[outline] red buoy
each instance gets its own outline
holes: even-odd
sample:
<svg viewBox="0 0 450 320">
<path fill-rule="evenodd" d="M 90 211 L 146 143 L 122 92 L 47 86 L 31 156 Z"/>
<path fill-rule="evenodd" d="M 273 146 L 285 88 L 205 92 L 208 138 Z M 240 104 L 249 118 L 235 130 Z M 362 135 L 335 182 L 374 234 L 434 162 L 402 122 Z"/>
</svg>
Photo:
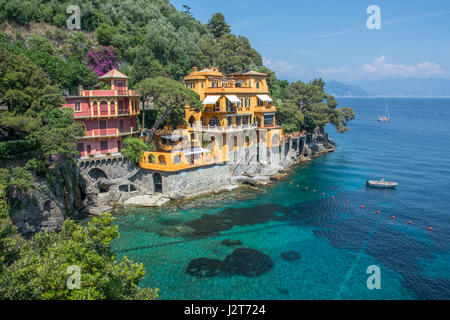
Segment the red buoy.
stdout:
<svg viewBox="0 0 450 320">
<path fill-rule="evenodd" d="M 347 200 L 346 203 L 347 204 L 351 203 Z"/>
<path fill-rule="evenodd" d="M 290 184 L 292 185 L 293 184 L 291 180 Z"/>
<path fill-rule="evenodd" d="M 395 219 L 395 216 L 392 216 L 392 219 Z"/>
<path fill-rule="evenodd" d="M 305 190 L 308 190 L 310 188 L 306 187 L 305 186 Z"/>
<path fill-rule="evenodd" d="M 365 206 L 363 205 L 361 205 L 361 208 L 365 208 Z"/>
<path fill-rule="evenodd" d="M 410 224 L 412 224 L 412 221 L 407 222 Z"/>
<path fill-rule="evenodd" d="M 314 188 L 313 192 L 315 193 L 316 191 Z"/>
<path fill-rule="evenodd" d="M 323 191 L 322 195 L 325 196 L 325 193 Z"/>
<path fill-rule="evenodd" d="M 377 214 L 380 214 L 380 211 L 377 211 Z"/>
<path fill-rule="evenodd" d="M 332 199 L 335 199 L 335 196 L 332 196 Z"/>
<path fill-rule="evenodd" d="M 431 231 L 434 229 L 431 227 L 430 226 L 428 230 Z"/>
</svg>

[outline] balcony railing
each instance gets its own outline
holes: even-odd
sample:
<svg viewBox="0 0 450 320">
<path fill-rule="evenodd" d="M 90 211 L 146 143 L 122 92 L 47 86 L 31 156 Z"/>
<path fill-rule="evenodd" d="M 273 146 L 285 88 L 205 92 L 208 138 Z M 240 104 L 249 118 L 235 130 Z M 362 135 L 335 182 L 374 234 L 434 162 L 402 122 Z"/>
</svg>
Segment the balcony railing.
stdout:
<svg viewBox="0 0 450 320">
<path fill-rule="evenodd" d="M 193 127 L 194 131 L 213 132 L 231 132 L 247 130 L 256 129 L 257 125 L 255 124 L 242 124 L 244 125 L 228 126 L 195 126 Z"/>
<path fill-rule="evenodd" d="M 88 115 L 80 113 L 74 113 L 74 118 L 77 119 L 85 119 L 97 117 L 108 117 L 127 116 L 131 116 L 138 115 L 140 111 L 127 108 L 129 109 L 120 110 L 120 108 L 116 114 L 115 110 L 111 110 L 111 114 L 108 114 L 108 112 L 104 110 L 99 113 L 94 109 L 94 111 L 92 115 Z"/>
<path fill-rule="evenodd" d="M 136 128 L 131 128 L 127 130 L 122 131 L 117 128 L 109 128 L 105 129 L 96 129 L 88 131 L 84 137 L 78 137 L 81 138 L 104 137 L 122 136 L 127 135 L 133 134 L 138 132 L 140 131 Z"/>
</svg>

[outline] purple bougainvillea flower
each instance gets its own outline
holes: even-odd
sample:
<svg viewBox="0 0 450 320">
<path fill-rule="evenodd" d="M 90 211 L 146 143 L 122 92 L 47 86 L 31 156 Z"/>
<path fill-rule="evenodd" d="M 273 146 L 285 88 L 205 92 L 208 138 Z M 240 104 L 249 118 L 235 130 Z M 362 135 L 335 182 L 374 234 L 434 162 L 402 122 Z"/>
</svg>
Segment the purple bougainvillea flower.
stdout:
<svg viewBox="0 0 450 320">
<path fill-rule="evenodd" d="M 91 51 L 88 51 L 87 56 L 87 63 L 89 68 L 95 72 L 98 76 L 102 76 L 110 70 L 115 67 L 116 63 L 116 55 L 115 48 L 111 46 L 99 46 L 95 48 L 91 48 Z"/>
</svg>

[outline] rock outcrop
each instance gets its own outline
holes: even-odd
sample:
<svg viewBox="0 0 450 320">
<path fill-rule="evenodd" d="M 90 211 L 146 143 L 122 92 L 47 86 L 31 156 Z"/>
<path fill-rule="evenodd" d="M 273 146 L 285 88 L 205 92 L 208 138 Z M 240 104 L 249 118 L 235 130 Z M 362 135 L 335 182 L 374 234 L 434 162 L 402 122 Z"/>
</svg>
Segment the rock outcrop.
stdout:
<svg viewBox="0 0 450 320">
<path fill-rule="evenodd" d="M 86 183 L 76 166 L 67 163 L 63 163 L 57 167 L 51 169 L 48 175 L 48 179 L 42 178 L 36 178 L 34 185 L 35 187 L 16 195 L 17 205 L 12 208 L 11 217 L 13 223 L 17 226 L 20 233 L 26 237 L 30 237 L 35 233 L 41 231 L 59 230 L 67 217 L 77 217 L 86 206 Z"/>
</svg>

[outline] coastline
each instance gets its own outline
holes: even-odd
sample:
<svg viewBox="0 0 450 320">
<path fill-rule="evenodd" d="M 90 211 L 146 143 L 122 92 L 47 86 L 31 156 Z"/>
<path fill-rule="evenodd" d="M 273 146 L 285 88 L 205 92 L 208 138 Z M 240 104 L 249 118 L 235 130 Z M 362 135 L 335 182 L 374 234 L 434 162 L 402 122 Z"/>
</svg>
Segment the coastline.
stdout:
<svg viewBox="0 0 450 320">
<path fill-rule="evenodd" d="M 146 191 L 142 192 L 137 192 L 128 196 L 122 195 L 118 197 L 114 192 L 101 195 L 97 200 L 95 205 L 87 206 L 82 213 L 95 216 L 101 215 L 103 212 L 110 211 L 116 208 L 138 207 L 161 207 L 167 204 L 172 204 L 177 201 L 192 201 L 199 197 L 230 192 L 243 187 L 256 188 L 262 186 L 266 186 L 289 176 L 294 165 L 304 162 L 308 162 L 321 155 L 327 154 L 335 151 L 335 143 L 325 135 L 314 135 L 313 139 L 299 153 L 289 151 L 284 160 L 275 167 L 269 164 L 246 165 L 238 170 L 231 165 L 226 164 L 230 173 L 229 177 L 214 188 L 210 188 L 203 190 L 197 190 L 193 192 L 174 192 L 166 194 L 157 194 Z M 233 173 L 236 169 L 237 175 Z M 92 185 L 92 181 L 87 183 Z"/>
</svg>

